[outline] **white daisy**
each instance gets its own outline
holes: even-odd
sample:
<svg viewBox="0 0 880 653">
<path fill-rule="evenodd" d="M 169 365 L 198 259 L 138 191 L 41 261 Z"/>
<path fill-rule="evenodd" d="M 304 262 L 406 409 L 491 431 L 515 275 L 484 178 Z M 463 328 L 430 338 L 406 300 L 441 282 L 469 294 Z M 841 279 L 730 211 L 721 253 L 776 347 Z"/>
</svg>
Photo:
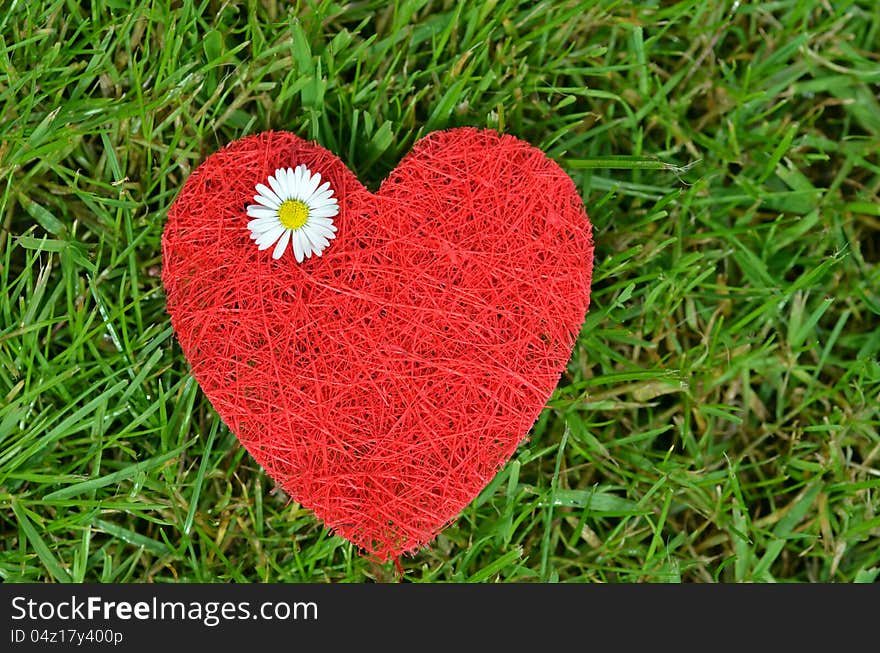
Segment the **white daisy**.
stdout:
<svg viewBox="0 0 880 653">
<path fill-rule="evenodd" d="M 337 200 L 329 182 L 321 183 L 321 173 L 312 173 L 304 164 L 295 168 L 276 169 L 274 176 L 268 176 L 268 185 L 256 184 L 255 204 L 247 206 L 247 215 L 253 219 L 247 223 L 251 239 L 255 240 L 259 250 L 266 250 L 274 244 L 273 259 L 281 258 L 289 243 L 299 264 L 313 253 L 319 257 L 336 234 L 337 228 L 331 219 L 339 213 Z"/>
</svg>

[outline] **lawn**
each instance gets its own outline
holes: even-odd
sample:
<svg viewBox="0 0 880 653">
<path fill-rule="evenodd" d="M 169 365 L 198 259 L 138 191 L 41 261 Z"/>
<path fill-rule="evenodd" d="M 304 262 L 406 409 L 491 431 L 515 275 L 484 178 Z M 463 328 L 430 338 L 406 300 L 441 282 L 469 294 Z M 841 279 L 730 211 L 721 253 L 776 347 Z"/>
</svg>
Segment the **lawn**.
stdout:
<svg viewBox="0 0 880 653">
<path fill-rule="evenodd" d="M 13 0 L 0 19 L 0 525 L 0 579 L 11 582 L 305 582 L 397 580 L 394 565 L 367 559 L 277 489 L 224 425 L 195 382 L 170 327 L 161 280 L 161 235 L 169 206 L 193 168 L 225 143 L 267 129 L 286 129 L 332 150 L 373 190 L 419 138 L 432 130 L 468 125 L 508 132 L 541 148 L 573 177 L 594 225 L 596 251 L 592 303 L 566 372 L 526 441 L 487 487 L 429 547 L 401 561 L 409 582 L 872 582 L 880 575 L 880 16 L 874 0 L 742 2 L 433 2 L 421 0 L 301 3 L 278 2 Z"/>
</svg>

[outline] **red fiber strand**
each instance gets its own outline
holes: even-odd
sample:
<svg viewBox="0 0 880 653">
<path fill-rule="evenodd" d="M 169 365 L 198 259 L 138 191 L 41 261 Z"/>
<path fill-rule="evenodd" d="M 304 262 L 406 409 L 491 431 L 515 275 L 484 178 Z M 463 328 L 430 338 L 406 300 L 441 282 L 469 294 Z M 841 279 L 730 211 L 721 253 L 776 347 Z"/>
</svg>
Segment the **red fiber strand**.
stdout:
<svg viewBox="0 0 880 653">
<path fill-rule="evenodd" d="M 331 530 L 385 561 L 429 543 L 480 491 L 512 455 L 538 417 L 566 365 L 588 306 L 593 257 L 591 227 L 573 180 L 539 150 L 518 139 L 491 131 L 464 128 L 432 133 L 419 141 L 374 195 L 364 188 L 335 155 L 288 132 L 266 132 L 235 141 L 212 155 L 191 174 L 171 208 L 163 237 L 163 280 L 173 327 L 198 383 L 220 416 L 269 475 L 298 502 L 313 511 Z M 276 261 L 249 238 L 247 209 L 259 184 L 278 168 L 302 164 L 331 183 L 339 202 L 338 233 L 322 256 L 297 264 L 290 250 Z"/>
</svg>

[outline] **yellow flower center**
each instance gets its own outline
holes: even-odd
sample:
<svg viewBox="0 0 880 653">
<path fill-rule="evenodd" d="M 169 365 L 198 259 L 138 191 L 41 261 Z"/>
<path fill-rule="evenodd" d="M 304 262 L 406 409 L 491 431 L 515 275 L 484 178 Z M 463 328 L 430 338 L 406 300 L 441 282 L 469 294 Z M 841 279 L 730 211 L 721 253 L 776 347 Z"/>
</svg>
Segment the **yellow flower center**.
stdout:
<svg viewBox="0 0 880 653">
<path fill-rule="evenodd" d="M 306 224 L 309 214 L 309 210 L 307 206 L 304 202 L 297 200 L 285 200 L 278 209 L 279 220 L 285 228 L 293 230 L 299 229 Z"/>
</svg>

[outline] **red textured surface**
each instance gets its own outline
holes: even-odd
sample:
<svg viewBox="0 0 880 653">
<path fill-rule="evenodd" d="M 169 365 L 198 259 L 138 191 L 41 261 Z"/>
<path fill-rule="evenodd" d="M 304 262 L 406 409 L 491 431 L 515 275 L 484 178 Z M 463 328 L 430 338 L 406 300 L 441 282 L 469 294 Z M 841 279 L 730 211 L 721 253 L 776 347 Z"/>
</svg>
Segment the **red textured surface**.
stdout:
<svg viewBox="0 0 880 653">
<path fill-rule="evenodd" d="M 374 194 L 366 190 L 335 155 L 288 132 L 268 132 L 236 140 L 211 156 L 189 177 L 169 212 L 163 239 L 163 280 L 173 327 L 198 383 L 221 417 L 262 467 L 295 500 L 313 511 L 330 529 L 383 560 L 408 553 L 432 540 L 488 483 L 528 433 L 560 378 L 588 308 L 593 252 L 590 224 L 573 181 L 539 150 L 513 137 L 464 127 L 431 134 L 420 140 Z M 290 252 L 277 261 L 255 247 L 246 227 L 255 186 L 279 168 L 301 163 L 331 182 L 340 206 L 337 237 L 323 253 L 298 265 Z"/>
</svg>

